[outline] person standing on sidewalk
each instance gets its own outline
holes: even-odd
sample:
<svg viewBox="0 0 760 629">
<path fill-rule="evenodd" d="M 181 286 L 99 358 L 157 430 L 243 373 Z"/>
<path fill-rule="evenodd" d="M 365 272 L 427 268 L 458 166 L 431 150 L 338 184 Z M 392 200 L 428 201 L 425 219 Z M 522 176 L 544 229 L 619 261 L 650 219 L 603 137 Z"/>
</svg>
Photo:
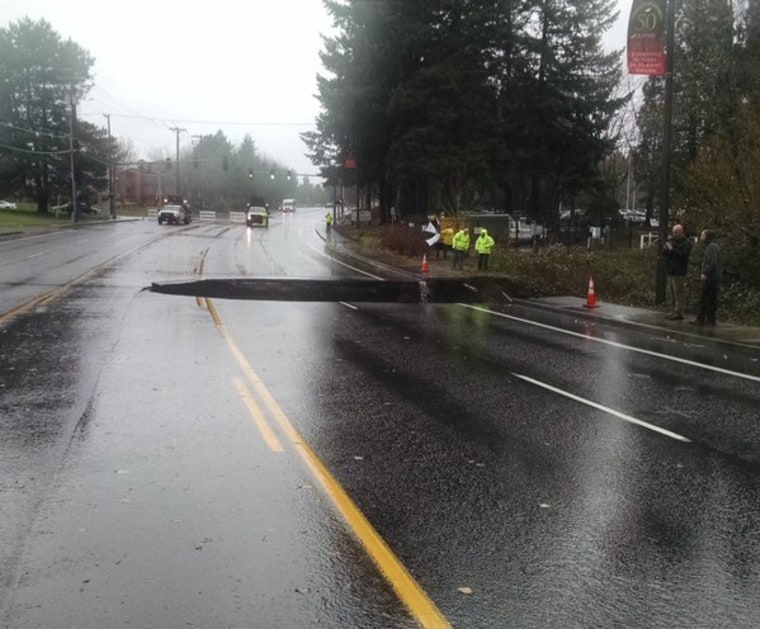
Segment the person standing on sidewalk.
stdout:
<svg viewBox="0 0 760 629">
<path fill-rule="evenodd" d="M 715 326 L 719 291 L 722 278 L 722 265 L 720 249 L 713 231 L 705 229 L 701 232 L 700 239 L 706 246 L 702 263 L 699 308 L 697 318 L 691 324 Z"/>
<path fill-rule="evenodd" d="M 331 212 L 327 212 L 325 216 L 325 224 L 326 234 L 329 236 L 331 233 L 332 225 L 333 221 L 333 217 Z"/>
<path fill-rule="evenodd" d="M 495 243 L 494 238 L 490 236 L 485 228 L 482 228 L 479 236 L 475 243 L 475 247 L 478 254 L 477 270 L 488 270 L 488 263 L 493 247 Z"/>
<path fill-rule="evenodd" d="M 454 235 L 453 244 L 453 268 L 463 270 L 464 257 L 469 250 L 470 244 L 470 237 L 468 228 L 465 226 Z"/>
<path fill-rule="evenodd" d="M 667 279 L 667 300 L 672 306 L 672 311 L 665 317 L 670 320 L 682 320 L 683 316 L 685 279 L 687 275 L 689 258 L 692 248 L 692 243 L 684 234 L 683 225 L 675 224 L 672 229 L 672 234 L 663 249 Z"/>
</svg>

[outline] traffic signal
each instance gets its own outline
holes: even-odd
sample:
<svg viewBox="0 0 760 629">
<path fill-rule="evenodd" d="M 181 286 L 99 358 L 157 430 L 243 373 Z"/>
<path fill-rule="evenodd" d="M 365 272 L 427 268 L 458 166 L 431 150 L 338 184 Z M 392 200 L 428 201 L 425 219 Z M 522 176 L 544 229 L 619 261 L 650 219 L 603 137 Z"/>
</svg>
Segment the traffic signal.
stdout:
<svg viewBox="0 0 760 629">
<path fill-rule="evenodd" d="M 289 170 L 287 172 L 287 180 L 291 180 L 292 176 L 292 172 L 293 171 Z"/>
<path fill-rule="evenodd" d="M 248 178 L 251 180 L 255 179 L 254 178 L 254 173 L 253 169 L 249 169 Z"/>
<path fill-rule="evenodd" d="M 270 171 L 270 179 L 274 180 L 275 178 L 275 170 L 272 168 Z"/>
<path fill-rule="evenodd" d="M 165 160 L 165 169 L 166 171 L 170 171 L 171 169 L 171 158 L 169 157 L 168 156 Z"/>
</svg>

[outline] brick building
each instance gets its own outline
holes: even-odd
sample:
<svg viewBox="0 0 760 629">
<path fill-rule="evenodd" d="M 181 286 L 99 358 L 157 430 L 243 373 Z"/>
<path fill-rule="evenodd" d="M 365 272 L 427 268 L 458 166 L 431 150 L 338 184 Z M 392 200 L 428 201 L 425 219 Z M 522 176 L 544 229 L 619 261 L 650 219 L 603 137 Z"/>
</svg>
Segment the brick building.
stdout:
<svg viewBox="0 0 760 629">
<path fill-rule="evenodd" d="M 176 181 L 174 172 L 145 166 L 141 167 L 128 167 L 115 170 L 115 193 L 118 202 L 137 203 L 145 205 L 158 205 L 162 197 L 171 194 L 176 194 Z"/>
</svg>

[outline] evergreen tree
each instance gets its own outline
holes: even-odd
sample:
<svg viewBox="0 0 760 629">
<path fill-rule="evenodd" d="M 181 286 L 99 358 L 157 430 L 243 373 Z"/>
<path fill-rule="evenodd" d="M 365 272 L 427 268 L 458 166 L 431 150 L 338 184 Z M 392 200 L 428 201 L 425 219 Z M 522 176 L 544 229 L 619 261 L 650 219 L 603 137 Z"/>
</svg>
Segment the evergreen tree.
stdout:
<svg viewBox="0 0 760 629">
<path fill-rule="evenodd" d="M 334 18 L 338 33 L 326 41 L 322 59 L 328 73 L 319 79 L 319 97 L 323 110 L 314 133 L 304 135 L 312 159 L 333 181 L 351 179 L 342 165 L 347 154 L 356 156 L 361 185 L 377 184 L 386 197 L 399 201 L 401 214 L 427 212 L 431 203 L 453 212 L 483 205 L 483 191 L 490 191 L 494 183 L 508 189 L 510 198 L 529 202 L 537 213 L 561 187 L 573 191 L 591 183 L 595 166 L 614 144 L 606 133 L 611 117 L 623 101 L 611 97 L 619 78 L 618 54 L 603 54 L 600 37 L 613 20 L 610 0 L 516 2 L 491 0 L 327 1 L 326 5 Z"/>
<path fill-rule="evenodd" d="M 683 173 L 713 135 L 717 134 L 729 139 L 729 146 L 738 142 L 736 122 L 738 118 L 740 98 L 739 74 L 737 60 L 739 52 L 735 45 L 736 32 L 731 4 L 725 0 L 687 0 L 679 6 L 676 21 L 674 64 L 674 89 L 671 151 L 671 197 L 679 206 L 684 189 Z M 651 77 L 644 92 L 644 102 L 639 120 L 642 143 L 637 152 L 639 176 L 646 175 L 649 192 L 649 207 L 656 205 L 660 190 L 659 180 L 662 166 L 662 153 L 661 144 L 663 132 L 664 78 Z"/>
<path fill-rule="evenodd" d="M 0 30 L 0 104 L 0 143 L 8 148 L 0 148 L 0 155 L 9 183 L 15 193 L 23 193 L 36 196 L 38 212 L 47 212 L 51 186 L 66 180 L 65 155 L 68 146 L 70 102 L 76 103 L 90 89 L 93 58 L 77 44 L 70 40 L 62 40 L 47 21 L 24 18 Z M 30 132 L 35 134 L 30 140 Z"/>
</svg>

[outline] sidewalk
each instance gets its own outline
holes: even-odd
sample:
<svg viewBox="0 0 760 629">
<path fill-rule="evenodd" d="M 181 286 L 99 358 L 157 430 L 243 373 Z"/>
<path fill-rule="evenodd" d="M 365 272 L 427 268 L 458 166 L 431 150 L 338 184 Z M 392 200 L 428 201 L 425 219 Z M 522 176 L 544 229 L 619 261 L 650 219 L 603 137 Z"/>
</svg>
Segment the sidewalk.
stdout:
<svg viewBox="0 0 760 629">
<path fill-rule="evenodd" d="M 142 220 L 140 217 L 122 216 L 117 215 L 115 219 L 108 216 L 88 217 L 77 223 L 70 222 L 46 225 L 21 225 L 0 227 L 0 241 L 53 232 L 65 229 L 71 229 L 82 228 L 100 224 L 109 224 L 120 222 L 138 220 Z"/>
<path fill-rule="evenodd" d="M 549 310 L 591 320 L 599 320 L 618 325 L 659 330 L 666 334 L 714 340 L 760 350 L 760 327 L 752 327 L 720 322 L 715 327 L 709 326 L 701 327 L 689 323 L 689 316 L 679 322 L 665 319 L 665 312 L 659 310 L 629 307 L 604 302 L 604 295 L 597 294 L 598 307 L 591 309 L 585 307 L 586 299 L 573 296 L 560 296 L 530 299 L 514 299 L 517 304 Z M 464 277 L 475 275 L 473 257 L 469 258 L 469 268 L 464 272 L 453 269 L 451 254 L 446 261 L 441 257 L 427 256 L 429 271 L 423 274 L 421 261 L 417 263 L 408 257 L 384 252 L 358 252 L 351 247 L 350 240 L 340 235 L 334 229 L 329 242 L 319 227 L 316 233 L 340 256 L 352 260 L 355 266 L 366 267 L 408 279 Z"/>
<path fill-rule="evenodd" d="M 660 330 L 669 334 L 686 335 L 723 341 L 760 349 L 760 328 L 720 322 L 715 326 L 699 326 L 688 323 L 694 316 L 688 316 L 682 321 L 672 321 L 665 319 L 666 312 L 605 303 L 598 300 L 599 307 L 594 309 L 585 308 L 585 300 L 575 297 L 566 297 L 550 297 L 532 300 L 521 300 L 521 303 L 532 304 L 536 306 L 568 313 L 590 319 L 601 319 L 612 323 Z"/>
</svg>

